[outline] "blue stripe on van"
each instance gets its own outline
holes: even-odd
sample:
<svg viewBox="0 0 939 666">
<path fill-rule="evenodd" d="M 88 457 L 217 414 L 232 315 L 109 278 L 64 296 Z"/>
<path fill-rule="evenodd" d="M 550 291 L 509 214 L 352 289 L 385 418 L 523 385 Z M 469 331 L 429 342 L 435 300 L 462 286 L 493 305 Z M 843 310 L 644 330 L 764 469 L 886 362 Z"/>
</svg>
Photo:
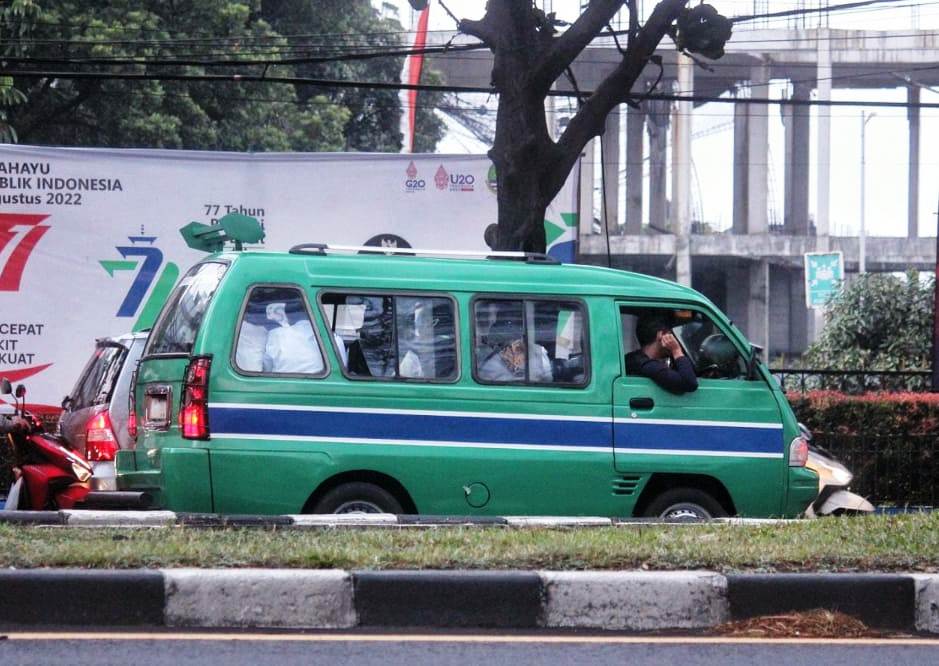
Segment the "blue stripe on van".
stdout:
<svg viewBox="0 0 939 666">
<path fill-rule="evenodd" d="M 718 425 L 703 425 L 699 423 L 684 425 L 677 422 L 668 424 L 656 423 L 643 423 L 640 419 L 623 424 L 619 424 L 615 432 L 615 448 L 692 451 L 761 454 L 783 454 L 782 430 L 776 424 L 768 424 L 765 428 L 755 424 L 751 427 L 730 427 Z"/>
<path fill-rule="evenodd" d="M 472 416 L 435 415 L 429 414 L 312 411 L 239 406 L 225 407 L 217 404 L 210 407 L 210 426 L 214 435 L 224 435 L 320 437 L 342 439 L 371 439 L 425 442 L 445 442 L 475 444 L 503 444 L 510 445 L 609 448 L 614 439 L 612 423 L 570 420 Z M 627 423 L 618 423 L 615 433 L 615 448 L 656 451 L 698 451 L 712 455 L 767 454 L 783 456 L 782 432 L 778 424 L 728 427 L 718 424 L 645 423 L 631 420 Z"/>
<path fill-rule="evenodd" d="M 612 439 L 612 423 L 544 419 L 540 420 L 501 418 L 466 417 L 380 413 L 275 410 L 210 407 L 210 426 L 213 433 L 225 433 L 255 435 L 309 436 L 362 439 L 377 439 L 533 445 L 608 447 Z"/>
</svg>

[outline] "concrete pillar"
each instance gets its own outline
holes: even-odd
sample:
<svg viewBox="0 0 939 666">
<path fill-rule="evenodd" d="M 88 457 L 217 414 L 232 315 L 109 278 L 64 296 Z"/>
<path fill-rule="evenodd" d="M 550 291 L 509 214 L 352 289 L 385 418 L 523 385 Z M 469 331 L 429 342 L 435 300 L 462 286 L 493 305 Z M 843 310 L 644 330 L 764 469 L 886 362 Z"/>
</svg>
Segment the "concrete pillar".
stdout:
<svg viewBox="0 0 939 666">
<path fill-rule="evenodd" d="M 581 235 L 593 235 L 594 205 L 594 192 L 595 146 L 594 141 L 590 141 L 585 147 L 581 159 L 579 190 L 579 223 Z"/>
<path fill-rule="evenodd" d="M 611 235 L 618 235 L 620 231 L 618 220 L 619 216 L 619 179 L 620 149 L 619 145 L 620 131 L 620 113 L 617 107 L 607 115 L 604 133 L 600 138 L 602 145 L 602 165 L 604 177 L 602 181 L 603 196 L 605 204 L 604 209 L 607 231 Z"/>
<path fill-rule="evenodd" d="M 747 234 L 748 186 L 748 132 L 747 127 L 748 115 L 747 104 L 737 103 L 734 107 L 733 177 L 733 234 Z"/>
<path fill-rule="evenodd" d="M 725 296 L 724 313 L 746 334 L 748 327 L 747 323 L 749 290 L 746 286 L 749 279 L 749 267 L 741 260 L 732 259 L 724 265 L 725 289 Z"/>
<path fill-rule="evenodd" d="M 747 309 L 747 326 L 745 332 L 752 343 L 762 346 L 764 350 L 763 360 L 765 361 L 768 357 L 770 343 L 769 338 L 769 297 L 770 279 L 769 262 L 765 260 L 750 261 L 749 270 L 749 295 Z"/>
<path fill-rule="evenodd" d="M 686 286 L 691 286 L 691 259 L 690 255 L 691 211 L 690 189 L 691 179 L 691 149 L 693 101 L 681 101 L 676 104 L 676 118 L 674 123 L 673 182 L 672 199 L 673 209 L 672 229 L 676 236 L 676 282 Z M 693 73 L 694 61 L 684 54 L 678 54 L 678 89 L 680 95 L 694 95 Z"/>
<path fill-rule="evenodd" d="M 627 107 L 626 128 L 626 188 L 625 221 L 624 234 L 637 234 L 641 232 L 643 209 L 643 138 L 644 114 L 640 110 Z"/>
<path fill-rule="evenodd" d="M 908 198 L 908 238 L 918 238 L 919 196 L 919 171 L 920 149 L 920 110 L 918 106 L 912 106 L 920 103 L 920 88 L 911 84 L 907 89 L 907 100 L 910 105 L 908 109 L 909 135 L 909 149 Z"/>
<path fill-rule="evenodd" d="M 809 343 L 809 319 L 812 312 L 805 306 L 805 292 L 804 275 L 802 269 L 787 269 L 789 288 L 789 306 L 790 310 L 789 319 L 790 323 L 789 332 L 789 352 L 793 354 L 800 354 L 805 351 Z"/>
<path fill-rule="evenodd" d="M 786 135 L 785 139 L 786 149 L 785 172 L 785 233 L 796 235 L 809 235 L 809 186 L 810 164 L 810 113 L 808 105 L 783 105 Z M 797 100 L 806 100 L 810 98 L 811 88 L 803 84 L 796 84 L 792 99 Z"/>
<path fill-rule="evenodd" d="M 650 159 L 649 214 L 649 226 L 659 231 L 667 231 L 667 156 L 669 117 L 669 102 L 655 101 L 644 103 L 648 110 L 646 127 L 649 137 Z"/>
<path fill-rule="evenodd" d="M 827 251 L 830 231 L 830 175 L 831 153 L 831 107 L 819 105 L 817 115 L 817 133 L 816 160 L 817 180 L 816 231 L 819 241 L 824 247 L 818 246 L 817 251 Z M 831 100 L 831 79 L 832 75 L 830 33 L 828 29 L 820 29 L 816 31 L 817 55 L 817 100 L 823 103 Z"/>
<path fill-rule="evenodd" d="M 769 109 L 767 104 L 752 104 L 747 105 L 748 113 L 748 162 L 749 166 L 747 184 L 747 233 L 766 233 L 768 229 L 768 218 L 767 211 L 768 195 Z M 769 65 L 764 62 L 751 68 L 751 98 L 767 98 L 769 94 Z"/>
<path fill-rule="evenodd" d="M 790 350 L 791 319 L 790 314 L 790 285 L 788 277 L 788 271 L 784 266 L 770 265 L 769 270 L 768 335 L 769 345 L 767 349 L 770 358 L 780 354 L 788 354 Z"/>
</svg>

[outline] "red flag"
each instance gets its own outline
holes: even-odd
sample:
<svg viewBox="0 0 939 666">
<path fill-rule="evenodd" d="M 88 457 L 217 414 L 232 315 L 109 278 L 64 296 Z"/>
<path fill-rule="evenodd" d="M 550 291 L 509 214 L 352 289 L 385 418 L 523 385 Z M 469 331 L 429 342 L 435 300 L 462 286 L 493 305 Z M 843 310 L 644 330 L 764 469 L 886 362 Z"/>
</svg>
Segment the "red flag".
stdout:
<svg viewBox="0 0 939 666">
<path fill-rule="evenodd" d="M 402 129 L 403 139 L 402 152 L 413 152 L 416 115 L 417 90 L 403 90 L 401 95 L 402 103 Z M 417 53 L 406 58 L 402 75 L 402 82 L 411 85 L 418 85 L 420 81 L 424 57 L 422 53 Z M 420 12 L 417 24 L 413 50 L 420 51 L 426 47 L 428 20 L 430 11 L 429 5 Z"/>
</svg>

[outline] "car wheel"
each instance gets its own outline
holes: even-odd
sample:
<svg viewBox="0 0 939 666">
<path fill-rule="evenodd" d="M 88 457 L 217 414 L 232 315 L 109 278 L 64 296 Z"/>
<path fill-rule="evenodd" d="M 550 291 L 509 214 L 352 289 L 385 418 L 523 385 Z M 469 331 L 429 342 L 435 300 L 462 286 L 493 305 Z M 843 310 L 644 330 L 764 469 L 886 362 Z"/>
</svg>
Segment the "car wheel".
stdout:
<svg viewBox="0 0 939 666">
<path fill-rule="evenodd" d="M 645 511 L 644 516 L 676 521 L 685 521 L 706 520 L 718 517 L 724 517 L 728 514 L 724 509 L 712 496 L 705 492 L 694 488 L 674 488 L 663 493 L 654 499 Z"/>
<path fill-rule="evenodd" d="M 362 482 L 351 482 L 339 486 L 329 491 L 318 501 L 313 510 L 314 513 L 325 514 L 376 513 L 386 513 L 399 514 L 403 513 L 401 505 L 393 495 L 384 489 L 374 484 Z"/>
</svg>

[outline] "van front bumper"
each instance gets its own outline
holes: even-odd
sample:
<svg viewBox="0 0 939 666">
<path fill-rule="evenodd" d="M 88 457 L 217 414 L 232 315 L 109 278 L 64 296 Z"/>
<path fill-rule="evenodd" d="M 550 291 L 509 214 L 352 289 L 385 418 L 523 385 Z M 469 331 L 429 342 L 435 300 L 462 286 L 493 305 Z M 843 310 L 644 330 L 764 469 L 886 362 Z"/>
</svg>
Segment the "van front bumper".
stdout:
<svg viewBox="0 0 939 666">
<path fill-rule="evenodd" d="M 784 513 L 785 517 L 800 517 L 817 497 L 819 492 L 819 478 L 817 473 L 805 467 L 789 467 L 787 505 Z"/>
</svg>

